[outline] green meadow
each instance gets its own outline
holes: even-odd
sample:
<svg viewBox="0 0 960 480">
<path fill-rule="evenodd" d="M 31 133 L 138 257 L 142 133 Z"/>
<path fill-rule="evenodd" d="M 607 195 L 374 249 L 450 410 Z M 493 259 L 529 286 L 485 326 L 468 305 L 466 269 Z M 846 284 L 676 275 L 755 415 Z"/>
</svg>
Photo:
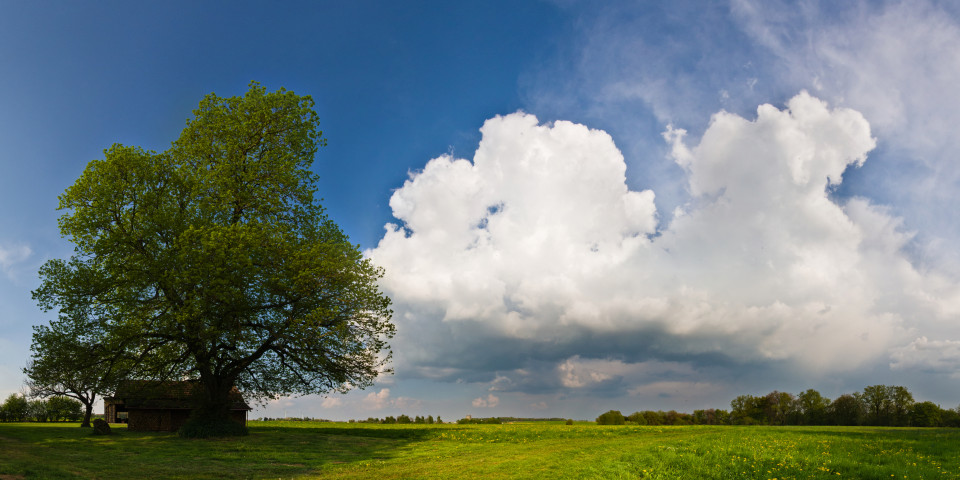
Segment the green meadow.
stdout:
<svg viewBox="0 0 960 480">
<path fill-rule="evenodd" d="M 252 422 L 249 437 L 205 440 L 182 440 L 174 434 L 133 432 L 119 426 L 111 436 L 96 436 L 72 423 L 38 423 L 0 424 L 0 480 L 27 478 L 334 478 L 366 478 L 385 479 L 424 478 L 628 478 L 805 479 L 809 478 L 906 479 L 960 478 L 960 429 L 855 427 L 647 426 L 599 426 L 592 423 L 529 423 L 494 425 L 381 425 L 357 423 L 304 422 Z"/>
</svg>

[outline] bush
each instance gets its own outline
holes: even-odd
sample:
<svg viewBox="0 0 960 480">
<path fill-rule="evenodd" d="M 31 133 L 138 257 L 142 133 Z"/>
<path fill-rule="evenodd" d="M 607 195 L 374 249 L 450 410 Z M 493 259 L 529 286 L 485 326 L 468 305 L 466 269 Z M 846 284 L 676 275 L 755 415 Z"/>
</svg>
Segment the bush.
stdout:
<svg viewBox="0 0 960 480">
<path fill-rule="evenodd" d="M 599 425 L 625 425 L 625 419 L 621 412 L 616 410 L 611 410 L 597 417 L 596 422 Z"/>
<path fill-rule="evenodd" d="M 573 425 L 574 423 L 572 419 L 567 419 L 565 423 L 567 425 Z"/>
<path fill-rule="evenodd" d="M 634 423 L 638 425 L 647 425 L 646 418 L 642 412 L 635 412 L 627 417 L 626 416 L 626 420 Z"/>
</svg>

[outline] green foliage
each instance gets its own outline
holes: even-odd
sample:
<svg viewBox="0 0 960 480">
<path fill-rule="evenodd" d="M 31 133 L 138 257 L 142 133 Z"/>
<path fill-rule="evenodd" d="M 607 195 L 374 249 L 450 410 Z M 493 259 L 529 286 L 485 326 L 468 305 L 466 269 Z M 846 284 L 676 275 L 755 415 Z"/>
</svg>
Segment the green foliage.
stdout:
<svg viewBox="0 0 960 480">
<path fill-rule="evenodd" d="M 864 407 L 862 402 L 855 395 L 845 394 L 835 399 L 831 405 L 831 413 L 832 423 L 836 425 L 845 425 L 849 426 L 861 424 L 864 416 Z"/>
<path fill-rule="evenodd" d="M 39 399 L 29 400 L 27 406 L 27 412 L 26 416 L 29 421 L 45 422 L 50 419 L 50 414 L 47 403 L 46 401 Z"/>
<path fill-rule="evenodd" d="M 634 424 L 639 425 L 647 425 L 646 418 L 642 412 L 635 412 L 626 417 L 626 420 Z"/>
<path fill-rule="evenodd" d="M 32 397 L 72 397 L 84 406 L 82 427 L 89 427 L 94 403 L 104 393 L 114 390 L 119 381 L 131 374 L 138 359 L 131 356 L 123 348 L 110 348 L 105 343 L 108 339 L 101 322 L 92 317 L 93 309 L 87 299 L 79 299 L 61 305 L 60 318 L 47 325 L 34 326 L 33 340 L 31 346 L 32 356 L 24 370 Z"/>
<path fill-rule="evenodd" d="M 15 394 L 10 394 L 2 405 L 2 410 L 5 421 L 12 421 L 16 422 L 25 421 L 28 416 L 28 401 L 23 395 Z"/>
<path fill-rule="evenodd" d="M 808 425 L 825 425 L 830 421 L 829 417 L 830 399 L 823 397 L 816 389 L 808 389 L 797 396 L 798 409 L 801 415 L 801 424 Z"/>
<path fill-rule="evenodd" d="M 912 395 L 904 386 L 873 385 L 865 388 L 859 398 L 864 406 L 865 413 L 864 422 L 869 425 L 881 425 L 904 426 L 909 423 L 909 413 L 914 402 Z"/>
<path fill-rule="evenodd" d="M 597 417 L 596 422 L 599 425 L 625 425 L 625 418 L 620 411 L 616 410 L 610 410 Z"/>
<path fill-rule="evenodd" d="M 52 421 L 61 421 L 59 420 L 75 421 L 79 420 L 83 415 L 83 406 L 80 401 L 63 396 L 55 396 L 50 398 L 46 401 L 48 412 Z"/>
<path fill-rule="evenodd" d="M 504 419 L 497 417 L 491 417 L 487 418 L 465 418 L 457 420 L 456 424 L 502 424 L 504 421 Z"/>
<path fill-rule="evenodd" d="M 117 144 L 104 151 L 104 158 L 90 162 L 81 177 L 59 197 L 60 231 L 75 244 L 75 255 L 68 260 L 50 260 L 40 269 L 41 285 L 33 294 L 40 306 L 92 324 L 96 337 L 83 345 L 102 347 L 94 357 L 135 359 L 138 378 L 195 378 L 205 387 L 204 411 L 223 412 L 234 384 L 249 397 L 263 399 L 284 395 L 338 392 L 371 385 L 391 358 L 386 341 L 394 334 L 389 301 L 376 284 L 382 274 L 328 217 L 315 195 L 316 175 L 310 170 L 315 152 L 324 144 L 311 98 L 283 90 L 270 93 L 254 82 L 243 97 L 222 98 L 212 93 L 203 99 L 172 148 L 160 153 Z"/>
<path fill-rule="evenodd" d="M 927 401 L 914 404 L 910 416 L 910 425 L 920 427 L 933 427 L 937 426 L 941 423 L 942 411 L 939 406 L 932 402 Z"/>
<path fill-rule="evenodd" d="M 766 424 L 768 421 L 768 416 L 766 411 L 767 401 L 767 397 L 748 395 L 740 395 L 731 401 L 731 423 L 739 425 L 747 425 Z"/>
</svg>

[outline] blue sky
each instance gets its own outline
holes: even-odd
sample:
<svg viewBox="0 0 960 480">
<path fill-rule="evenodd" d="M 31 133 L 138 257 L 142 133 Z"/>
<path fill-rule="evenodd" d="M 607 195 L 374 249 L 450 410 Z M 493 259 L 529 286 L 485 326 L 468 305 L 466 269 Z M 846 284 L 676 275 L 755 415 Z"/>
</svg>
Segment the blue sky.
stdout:
<svg viewBox="0 0 960 480">
<path fill-rule="evenodd" d="M 113 142 L 166 150 L 204 94 L 240 95 L 251 80 L 313 96 L 328 145 L 317 154 L 318 189 L 331 216 L 387 273 L 382 286 L 395 302 L 394 375 L 361 392 L 280 400 L 254 412 L 254 416 L 302 415 L 339 419 L 400 414 L 551 416 L 591 418 L 606 410 L 725 408 L 735 395 L 816 388 L 831 398 L 877 383 L 903 384 L 919 398 L 954 408 L 960 401 L 960 279 L 957 140 L 953 130 L 960 120 L 960 11 L 948 1 L 781 2 L 734 0 L 704 6 L 703 2 L 291 2 L 279 7 L 253 2 L 97 2 L 0 2 L 0 328 L 0 396 L 21 390 L 32 326 L 49 320 L 30 299 L 39 266 L 48 259 L 69 256 L 73 247 L 57 233 L 57 196 Z"/>
</svg>

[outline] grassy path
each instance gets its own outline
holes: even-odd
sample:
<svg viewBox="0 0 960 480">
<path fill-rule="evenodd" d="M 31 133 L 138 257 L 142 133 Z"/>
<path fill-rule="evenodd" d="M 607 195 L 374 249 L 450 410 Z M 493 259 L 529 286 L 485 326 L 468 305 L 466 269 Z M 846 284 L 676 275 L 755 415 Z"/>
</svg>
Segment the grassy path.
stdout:
<svg viewBox="0 0 960 480">
<path fill-rule="evenodd" d="M 96 437 L 72 424 L 0 424 L 0 480 L 27 478 L 372 478 L 379 480 L 409 478 L 730 478 L 796 479 L 805 478 L 911 479 L 960 478 L 960 429 L 908 429 L 853 427 L 658 427 L 533 424 L 495 425 L 378 425 L 301 422 L 254 422 L 249 437 L 211 440 L 182 440 L 171 434 L 131 432 L 121 427 L 110 437 Z"/>
</svg>

